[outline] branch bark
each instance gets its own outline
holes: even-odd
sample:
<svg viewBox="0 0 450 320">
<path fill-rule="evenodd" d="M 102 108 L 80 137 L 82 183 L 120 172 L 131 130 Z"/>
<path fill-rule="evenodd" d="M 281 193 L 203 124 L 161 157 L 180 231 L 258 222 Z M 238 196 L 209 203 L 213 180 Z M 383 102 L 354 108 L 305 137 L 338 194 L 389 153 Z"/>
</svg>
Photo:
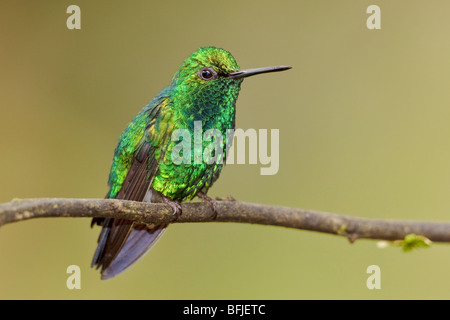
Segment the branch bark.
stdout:
<svg viewBox="0 0 450 320">
<path fill-rule="evenodd" d="M 347 237 L 352 242 L 360 238 L 387 240 L 402 240 L 407 235 L 412 233 L 423 236 L 435 242 L 450 242 L 450 222 L 434 222 L 399 220 L 388 220 L 361 218 L 323 212 L 278 206 L 266 205 L 230 200 L 217 202 L 218 215 L 215 220 L 211 207 L 205 203 L 195 202 L 182 204 L 182 215 L 177 219 L 173 216 L 171 207 L 167 205 L 158 203 L 148 203 L 110 199 L 76 199 L 54 198 L 39 198 L 37 199 L 19 199 L 0 205 L 0 226 L 10 223 L 34 218 L 49 217 L 99 217 L 122 218 L 148 224 L 182 223 L 193 222 L 225 222 L 246 223 L 277 226 L 307 230 L 343 236 Z"/>
</svg>

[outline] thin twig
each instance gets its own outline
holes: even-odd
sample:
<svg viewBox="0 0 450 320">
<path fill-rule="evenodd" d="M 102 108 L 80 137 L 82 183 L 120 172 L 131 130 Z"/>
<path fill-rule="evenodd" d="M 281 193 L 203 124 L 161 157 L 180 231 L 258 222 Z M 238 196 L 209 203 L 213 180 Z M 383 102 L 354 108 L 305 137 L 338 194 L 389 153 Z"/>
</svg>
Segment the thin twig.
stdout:
<svg viewBox="0 0 450 320">
<path fill-rule="evenodd" d="M 396 220 L 368 219 L 323 212 L 278 206 L 265 205 L 238 201 L 217 201 L 217 215 L 216 219 L 209 204 L 195 202 L 182 204 L 182 215 L 176 220 L 172 213 L 172 208 L 164 204 L 139 202 L 110 199 L 75 199 L 51 198 L 15 200 L 8 203 L 0 204 L 0 226 L 10 223 L 33 218 L 50 217 L 100 217 L 123 218 L 149 224 L 183 223 L 190 222 L 224 222 L 247 223 L 278 226 L 328 233 L 347 237 L 351 242 L 361 238 L 387 240 L 401 240 L 407 235 L 412 233 L 423 236 L 435 242 L 450 242 L 450 222 L 435 222 Z"/>
</svg>

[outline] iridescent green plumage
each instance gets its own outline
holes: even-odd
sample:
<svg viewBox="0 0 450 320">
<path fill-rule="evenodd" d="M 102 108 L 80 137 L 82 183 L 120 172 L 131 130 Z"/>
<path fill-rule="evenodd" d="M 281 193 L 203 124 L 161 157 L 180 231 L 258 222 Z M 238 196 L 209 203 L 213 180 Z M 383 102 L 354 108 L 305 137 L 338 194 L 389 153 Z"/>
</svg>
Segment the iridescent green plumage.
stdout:
<svg viewBox="0 0 450 320">
<path fill-rule="evenodd" d="M 109 179 L 110 189 L 106 198 L 113 198 L 152 202 L 165 202 L 173 206 L 175 213 L 179 210 L 178 202 L 187 199 L 191 199 L 197 195 L 209 201 L 205 194 L 219 176 L 223 166 L 222 162 L 196 161 L 195 152 L 191 152 L 189 161 L 180 164 L 173 162 L 173 150 L 180 141 L 171 136 L 178 129 L 187 130 L 191 142 L 195 142 L 195 123 L 201 123 L 202 130 L 216 129 L 224 137 L 219 143 L 225 159 L 228 143 L 226 133 L 235 127 L 235 105 L 243 78 L 251 75 L 268 72 L 285 70 L 289 67 L 276 67 L 241 71 L 233 56 L 225 50 L 213 47 L 201 48 L 184 61 L 168 86 L 143 109 L 131 122 L 122 134 L 115 152 Z M 126 269 L 148 251 L 162 233 L 166 226 L 148 226 L 121 219 L 94 219 L 94 223 L 103 225 L 93 263 L 96 267 L 102 267 L 102 279 L 111 278 Z M 203 140 L 200 152 L 202 156 L 209 143 Z"/>
<path fill-rule="evenodd" d="M 222 164 L 194 164 L 192 152 L 192 165 L 188 166 L 174 165 L 171 159 L 171 150 L 179 141 L 171 141 L 172 132 L 176 129 L 189 129 L 193 133 L 194 121 L 202 121 L 203 130 L 218 129 L 225 135 L 227 129 L 234 129 L 235 123 L 235 104 L 243 78 L 235 80 L 230 78 L 221 77 L 213 81 L 204 81 L 198 75 L 198 70 L 203 67 L 212 67 L 219 74 L 228 74 L 239 70 L 239 66 L 229 52 L 212 47 L 206 47 L 197 51 L 186 60 L 175 75 L 170 86 L 165 89 L 146 107 L 135 117 L 122 135 L 115 154 L 109 182 L 111 187 L 108 197 L 114 198 L 120 189 L 131 164 L 131 160 L 143 136 L 157 150 L 159 169 L 153 180 L 151 187 L 174 200 L 192 199 L 199 190 L 207 191 L 217 177 L 222 168 Z M 159 108 L 156 118 L 151 118 L 150 114 L 155 108 Z"/>
</svg>

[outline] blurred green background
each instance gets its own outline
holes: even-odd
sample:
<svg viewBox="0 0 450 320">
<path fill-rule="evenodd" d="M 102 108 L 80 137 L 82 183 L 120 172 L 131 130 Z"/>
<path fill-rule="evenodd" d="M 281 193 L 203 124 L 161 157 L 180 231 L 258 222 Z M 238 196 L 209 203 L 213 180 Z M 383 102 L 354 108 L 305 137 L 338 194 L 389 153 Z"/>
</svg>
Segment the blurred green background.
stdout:
<svg viewBox="0 0 450 320">
<path fill-rule="evenodd" d="M 365 217 L 444 221 L 450 218 L 450 60 L 449 1 L 262 1 L 47 1 L 2 0 L 0 10 L 0 203 L 16 198 L 50 197 L 101 198 L 107 193 L 107 178 L 116 141 L 130 119 L 168 83 L 182 61 L 200 46 L 212 45 L 229 49 L 243 69 L 281 64 L 294 66 L 287 72 L 251 78 L 244 82 L 237 106 L 237 128 L 280 129 L 280 170 L 275 176 L 260 176 L 260 165 L 229 165 L 209 193 L 210 197 L 230 195 L 245 201 L 304 208 Z M 0 229 L 0 299 L 423 299 L 450 298 L 450 246 L 442 244 L 404 254 L 399 248 L 378 249 L 375 241 L 361 240 L 351 245 L 346 239 L 330 235 L 267 226 L 217 223 L 172 225 L 151 252 L 127 272 L 109 281 L 100 281 L 99 273 L 89 267 L 100 228 L 89 229 L 89 218 L 35 219 L 5 226 Z M 66 289 L 66 268 L 73 263 L 81 267 L 81 290 Z M 381 30 L 366 29 L 367 8 L 372 3 L 381 6 Z M 81 7 L 81 30 L 66 29 L 67 7 L 73 3 Z M 368 290 L 366 268 L 375 264 L 381 268 L 381 290 Z"/>
</svg>

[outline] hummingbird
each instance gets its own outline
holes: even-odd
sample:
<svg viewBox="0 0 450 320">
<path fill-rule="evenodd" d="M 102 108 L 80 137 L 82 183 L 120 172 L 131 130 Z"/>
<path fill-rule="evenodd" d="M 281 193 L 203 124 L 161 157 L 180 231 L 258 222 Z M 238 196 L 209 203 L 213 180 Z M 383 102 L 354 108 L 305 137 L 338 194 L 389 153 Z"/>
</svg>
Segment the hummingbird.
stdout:
<svg viewBox="0 0 450 320">
<path fill-rule="evenodd" d="M 201 121 L 203 130 L 216 129 L 225 136 L 227 130 L 235 128 L 236 101 L 244 78 L 260 74 L 286 70 L 292 67 L 280 66 L 241 70 L 232 54 L 223 49 L 210 46 L 200 48 L 189 56 L 181 65 L 169 85 L 165 88 L 133 118 L 121 135 L 115 149 L 108 181 L 109 190 L 106 196 L 108 198 L 157 203 L 165 203 L 172 207 L 174 215 L 179 216 L 181 212 L 181 202 L 196 197 L 209 204 L 217 216 L 215 201 L 206 195 L 208 190 L 218 178 L 225 161 L 193 161 L 194 151 L 190 153 L 191 160 L 176 164 L 172 159 L 173 149 L 180 141 L 171 138 L 176 129 L 184 129 L 192 136 L 190 141 L 194 141 L 194 122 Z M 153 225 L 141 224 L 130 220 L 115 218 L 93 218 L 91 227 L 96 224 L 102 226 L 91 266 L 101 270 L 101 279 L 106 280 L 114 277 L 126 270 L 146 254 L 166 230 L 167 225 Z M 218 140 L 223 151 L 224 160 L 231 144 L 229 139 Z M 202 149 L 207 147 L 203 141 Z"/>
</svg>

